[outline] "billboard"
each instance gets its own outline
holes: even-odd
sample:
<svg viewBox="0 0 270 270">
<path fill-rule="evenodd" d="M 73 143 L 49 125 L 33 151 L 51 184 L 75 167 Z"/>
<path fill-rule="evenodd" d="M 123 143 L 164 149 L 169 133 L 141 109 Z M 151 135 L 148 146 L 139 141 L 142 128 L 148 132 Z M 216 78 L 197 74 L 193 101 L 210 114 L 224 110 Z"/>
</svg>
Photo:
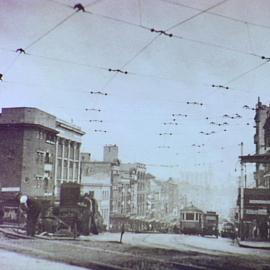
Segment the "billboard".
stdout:
<svg viewBox="0 0 270 270">
<path fill-rule="evenodd" d="M 270 210 L 270 189 L 257 189 L 253 188 L 255 189 L 244 189 L 243 204 L 243 215 L 244 213 L 243 219 L 246 220 L 251 221 L 255 219 L 261 219 L 265 218 L 265 219 L 269 218 Z"/>
</svg>

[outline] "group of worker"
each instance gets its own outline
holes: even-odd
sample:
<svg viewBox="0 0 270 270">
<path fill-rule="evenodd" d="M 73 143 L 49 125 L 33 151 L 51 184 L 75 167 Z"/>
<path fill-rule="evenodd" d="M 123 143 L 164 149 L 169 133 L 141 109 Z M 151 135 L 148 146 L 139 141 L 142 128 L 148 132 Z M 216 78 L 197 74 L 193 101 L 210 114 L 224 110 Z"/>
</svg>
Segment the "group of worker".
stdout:
<svg viewBox="0 0 270 270">
<path fill-rule="evenodd" d="M 97 234 L 98 234 L 97 224 L 96 223 L 96 219 L 98 212 L 98 206 L 96 200 L 95 200 L 92 192 L 88 193 L 85 193 L 80 204 L 79 204 L 82 208 L 82 212 L 81 217 L 79 221 L 79 231 L 84 235 L 89 235 L 90 233 Z"/>
<path fill-rule="evenodd" d="M 89 194 L 85 194 L 82 199 L 77 205 L 82 209 L 80 217 L 78 221 L 78 229 L 79 233 L 85 235 L 89 235 L 90 233 L 94 234 L 98 234 L 98 230 L 96 221 L 98 213 L 98 206 L 96 201 L 93 196 L 94 194 L 90 192 Z M 18 193 L 16 197 L 20 205 L 20 210 L 26 214 L 26 234 L 29 236 L 34 236 L 36 231 L 37 225 L 42 209 L 40 201 L 32 197 Z"/>
</svg>

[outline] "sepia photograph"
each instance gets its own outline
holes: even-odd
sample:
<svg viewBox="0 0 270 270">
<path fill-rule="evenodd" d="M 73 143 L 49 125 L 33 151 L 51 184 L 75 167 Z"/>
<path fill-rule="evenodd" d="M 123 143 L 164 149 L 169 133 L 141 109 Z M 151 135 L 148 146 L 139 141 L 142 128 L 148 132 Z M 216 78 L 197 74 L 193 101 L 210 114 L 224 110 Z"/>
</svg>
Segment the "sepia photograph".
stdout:
<svg viewBox="0 0 270 270">
<path fill-rule="evenodd" d="M 192 270 L 270 270 L 270 0 L 0 0 L 0 269 L 15 270 Z"/>
</svg>

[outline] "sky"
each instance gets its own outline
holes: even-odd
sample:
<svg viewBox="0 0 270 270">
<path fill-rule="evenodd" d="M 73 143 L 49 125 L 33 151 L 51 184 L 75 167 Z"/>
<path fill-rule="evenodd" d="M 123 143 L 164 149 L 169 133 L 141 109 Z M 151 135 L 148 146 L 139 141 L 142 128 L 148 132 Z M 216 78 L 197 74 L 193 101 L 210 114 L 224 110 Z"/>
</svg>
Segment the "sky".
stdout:
<svg viewBox="0 0 270 270">
<path fill-rule="evenodd" d="M 240 142 L 244 142 L 244 154 L 254 153 L 254 110 L 244 109 L 244 105 L 254 108 L 259 95 L 263 104 L 269 104 L 270 64 L 260 56 L 270 57 L 270 1 L 264 0 L 79 0 L 87 12 L 72 9 L 79 1 L 67 0 L 0 0 L 0 72 L 3 76 L 0 86 L 0 107 L 36 107 L 81 127 L 86 133 L 83 139 L 82 151 L 90 152 L 94 160 L 103 160 L 103 146 L 107 144 L 117 144 L 119 148 L 119 157 L 122 162 L 141 162 L 147 165 L 148 170 L 159 178 L 178 177 L 190 173 L 209 172 L 214 185 L 235 184 L 240 173 L 239 160 Z M 254 166 L 248 165 L 247 172 L 252 172 Z M 26 53 L 15 52 L 22 47 Z M 234 117 L 226 119 L 225 114 Z M 219 126 L 212 123 L 227 124 Z"/>
</svg>

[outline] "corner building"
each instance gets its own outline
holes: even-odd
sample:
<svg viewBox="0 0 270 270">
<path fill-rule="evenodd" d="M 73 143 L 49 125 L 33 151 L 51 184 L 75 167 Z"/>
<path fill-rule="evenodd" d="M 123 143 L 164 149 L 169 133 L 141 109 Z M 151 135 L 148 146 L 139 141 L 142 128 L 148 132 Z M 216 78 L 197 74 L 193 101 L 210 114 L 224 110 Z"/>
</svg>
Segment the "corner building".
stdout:
<svg viewBox="0 0 270 270">
<path fill-rule="evenodd" d="M 59 194 L 60 183 L 66 181 L 79 181 L 79 155 L 81 143 L 81 138 L 84 133 L 80 128 L 56 118 L 57 117 L 36 108 L 24 107 L 16 108 L 3 108 L 0 117 L 0 183 L 2 191 L 20 191 L 31 196 L 46 197 L 51 197 Z M 62 142 L 65 147 L 61 148 Z"/>
</svg>

